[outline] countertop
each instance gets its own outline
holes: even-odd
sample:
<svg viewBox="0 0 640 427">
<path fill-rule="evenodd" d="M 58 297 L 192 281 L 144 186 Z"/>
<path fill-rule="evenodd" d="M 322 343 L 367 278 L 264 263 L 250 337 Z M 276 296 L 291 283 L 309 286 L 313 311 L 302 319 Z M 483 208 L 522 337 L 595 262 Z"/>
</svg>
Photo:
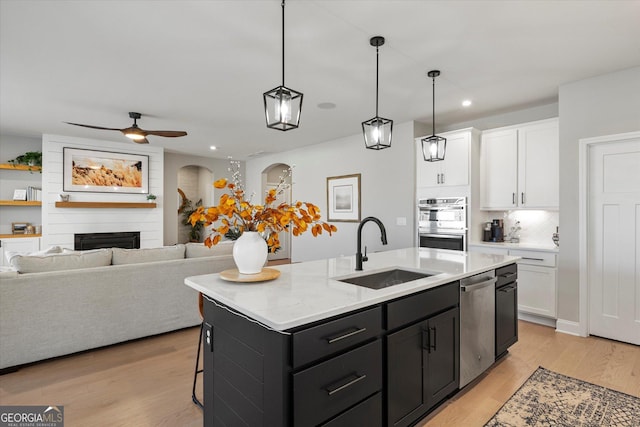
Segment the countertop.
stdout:
<svg viewBox="0 0 640 427">
<path fill-rule="evenodd" d="M 428 289 L 515 262 L 518 257 L 491 254 L 420 248 L 408 248 L 368 254 L 369 261 L 364 263 L 362 272 L 355 272 L 355 255 L 351 256 L 269 267 L 281 270 L 280 278 L 265 282 L 243 283 L 225 281 L 217 274 L 194 276 L 185 278 L 185 284 L 215 300 L 277 331 L 286 331 L 310 323 Z M 397 267 L 409 270 L 436 273 L 432 276 L 377 290 L 342 282 L 336 279 L 354 277 L 387 270 Z"/>
<path fill-rule="evenodd" d="M 484 247 L 489 247 L 509 249 L 526 250 L 559 253 L 559 247 L 556 247 L 553 243 L 547 244 L 533 244 L 521 242 L 520 243 L 500 242 L 470 242 L 468 246 Z"/>
</svg>

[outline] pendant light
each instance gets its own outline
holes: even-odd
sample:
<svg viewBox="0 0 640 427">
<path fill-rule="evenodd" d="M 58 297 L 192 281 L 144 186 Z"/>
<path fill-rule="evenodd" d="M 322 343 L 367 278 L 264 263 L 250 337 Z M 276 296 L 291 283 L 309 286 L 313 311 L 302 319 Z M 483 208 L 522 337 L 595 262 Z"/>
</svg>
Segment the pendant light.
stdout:
<svg viewBox="0 0 640 427">
<path fill-rule="evenodd" d="M 270 128 L 285 131 L 298 128 L 302 106 L 303 94 L 285 86 L 285 1 L 282 0 L 281 6 L 282 8 L 282 85 L 271 90 L 263 94 L 266 122 L 267 127 Z"/>
<path fill-rule="evenodd" d="M 370 45 L 376 47 L 376 116 L 373 118 L 366 121 L 362 122 L 362 126 L 366 148 L 368 149 L 379 150 L 391 147 L 393 120 L 383 118 L 378 116 L 378 93 L 379 47 L 385 43 L 384 37 L 380 36 L 375 36 L 370 39 Z"/>
<path fill-rule="evenodd" d="M 446 142 L 446 138 L 435 135 L 435 77 L 440 75 L 440 70 L 431 70 L 427 75 L 432 78 L 433 96 L 432 115 L 432 135 L 421 140 L 424 160 L 430 162 L 441 161 L 445 159 Z"/>
</svg>

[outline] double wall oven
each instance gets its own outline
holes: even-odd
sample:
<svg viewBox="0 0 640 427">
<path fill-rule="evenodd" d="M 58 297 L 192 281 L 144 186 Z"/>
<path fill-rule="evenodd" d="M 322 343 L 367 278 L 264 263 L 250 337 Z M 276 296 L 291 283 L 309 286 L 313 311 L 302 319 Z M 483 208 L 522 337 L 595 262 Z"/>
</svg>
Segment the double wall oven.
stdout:
<svg viewBox="0 0 640 427">
<path fill-rule="evenodd" d="M 467 247 L 467 218 L 466 214 L 467 208 L 466 197 L 448 197 L 446 198 L 431 198 L 418 200 L 418 239 L 420 247 L 466 251 Z"/>
</svg>

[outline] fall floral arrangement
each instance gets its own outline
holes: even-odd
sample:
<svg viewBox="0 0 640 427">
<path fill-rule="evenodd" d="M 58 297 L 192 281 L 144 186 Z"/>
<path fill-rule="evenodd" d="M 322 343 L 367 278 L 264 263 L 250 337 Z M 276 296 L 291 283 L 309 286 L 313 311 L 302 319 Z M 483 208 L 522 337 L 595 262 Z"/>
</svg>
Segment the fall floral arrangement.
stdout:
<svg viewBox="0 0 640 427">
<path fill-rule="evenodd" d="M 274 206 L 278 195 L 290 187 L 286 180 L 293 174 L 291 168 L 285 171 L 285 175 L 281 176 L 276 187 L 267 191 L 263 205 L 252 203 L 253 194 L 246 200 L 244 187 L 241 181 L 240 163 L 236 161 L 231 161 L 229 171 L 233 174 L 230 182 L 223 178 L 214 182 L 214 187 L 218 189 L 228 188 L 228 192 L 221 195 L 217 206 L 207 207 L 200 207 L 190 215 L 189 222 L 193 225 L 203 223 L 206 227 L 214 225 L 211 234 L 206 237 L 204 244 L 210 247 L 217 244 L 226 233 L 233 229 L 244 231 L 253 231 L 261 233 L 265 238 L 270 251 L 275 252 L 280 246 L 278 233 L 290 227 L 294 237 L 299 235 L 310 229 L 314 237 L 325 231 L 330 235 L 338 230 L 335 226 L 322 222 L 319 208 L 312 203 L 296 201 L 293 205 L 283 202 Z"/>
</svg>

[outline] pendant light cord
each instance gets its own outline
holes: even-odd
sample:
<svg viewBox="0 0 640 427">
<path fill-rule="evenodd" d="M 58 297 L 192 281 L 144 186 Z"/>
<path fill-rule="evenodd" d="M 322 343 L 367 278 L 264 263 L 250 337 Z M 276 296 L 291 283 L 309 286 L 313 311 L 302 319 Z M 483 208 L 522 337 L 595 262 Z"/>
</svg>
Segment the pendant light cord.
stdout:
<svg viewBox="0 0 640 427">
<path fill-rule="evenodd" d="M 376 46 L 376 112 L 375 114 L 377 118 L 378 116 L 378 97 L 379 77 L 378 78 L 379 70 L 379 48 L 380 47 Z"/>
<path fill-rule="evenodd" d="M 435 135 L 435 77 L 432 77 L 432 135 L 436 136 Z"/>
<path fill-rule="evenodd" d="M 282 85 L 284 88 L 285 84 L 285 0 L 282 0 L 282 55 Z"/>
</svg>

